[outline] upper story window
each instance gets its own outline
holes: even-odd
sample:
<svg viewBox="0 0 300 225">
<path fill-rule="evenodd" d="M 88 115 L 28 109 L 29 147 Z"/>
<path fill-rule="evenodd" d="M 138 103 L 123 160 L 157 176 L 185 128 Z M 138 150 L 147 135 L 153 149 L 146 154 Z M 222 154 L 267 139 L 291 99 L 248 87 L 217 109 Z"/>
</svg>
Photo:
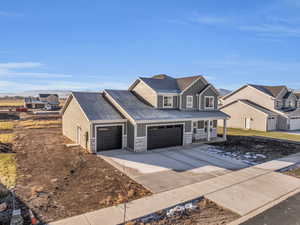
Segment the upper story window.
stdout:
<svg viewBox="0 0 300 225">
<path fill-rule="evenodd" d="M 212 96 L 205 96 L 205 109 L 214 109 L 215 98 Z"/>
<path fill-rule="evenodd" d="M 164 96 L 163 99 L 163 107 L 166 108 L 172 108 L 173 106 L 173 96 Z"/>
<path fill-rule="evenodd" d="M 193 96 L 186 96 L 186 108 L 193 108 Z"/>
<path fill-rule="evenodd" d="M 276 108 L 280 108 L 281 106 L 281 101 L 277 100 L 276 103 Z"/>
</svg>

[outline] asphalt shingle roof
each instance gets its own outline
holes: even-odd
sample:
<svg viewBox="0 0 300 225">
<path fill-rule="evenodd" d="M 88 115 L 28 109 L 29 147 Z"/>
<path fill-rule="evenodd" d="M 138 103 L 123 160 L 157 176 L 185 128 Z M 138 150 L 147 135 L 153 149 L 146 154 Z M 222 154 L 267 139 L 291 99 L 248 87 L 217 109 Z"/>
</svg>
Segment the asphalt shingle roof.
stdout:
<svg viewBox="0 0 300 225">
<path fill-rule="evenodd" d="M 157 109 L 150 106 L 144 103 L 135 96 L 132 92 L 125 90 L 105 90 L 108 94 L 110 96 L 136 121 L 141 120 L 171 120 L 178 119 L 178 120 L 182 119 L 203 118 L 225 118 L 229 116 L 224 113 L 220 111 L 205 111 L 201 112 L 197 111 L 182 111 L 174 109 Z"/>
<path fill-rule="evenodd" d="M 78 102 L 84 112 L 89 119 L 90 120 L 117 120 L 124 119 L 118 111 L 103 97 L 102 93 L 98 92 L 72 92 L 73 95 Z"/>
<path fill-rule="evenodd" d="M 237 101 L 240 101 L 256 109 L 265 113 L 269 115 L 280 115 L 272 111 L 257 104 L 253 102 L 248 100 L 243 100 L 244 99 L 240 100 Z"/>
<path fill-rule="evenodd" d="M 158 75 L 156 75 L 150 78 L 142 77 L 139 78 L 146 83 L 149 86 L 156 91 L 162 93 L 179 93 L 185 89 L 193 82 L 202 76 L 194 76 L 179 78 L 173 78 L 169 76 L 162 74 Z"/>
<path fill-rule="evenodd" d="M 260 85 L 248 84 L 251 86 L 269 95 L 273 97 L 277 97 L 277 96 L 282 90 L 283 89 L 287 87 L 285 86 L 268 86 Z"/>
</svg>

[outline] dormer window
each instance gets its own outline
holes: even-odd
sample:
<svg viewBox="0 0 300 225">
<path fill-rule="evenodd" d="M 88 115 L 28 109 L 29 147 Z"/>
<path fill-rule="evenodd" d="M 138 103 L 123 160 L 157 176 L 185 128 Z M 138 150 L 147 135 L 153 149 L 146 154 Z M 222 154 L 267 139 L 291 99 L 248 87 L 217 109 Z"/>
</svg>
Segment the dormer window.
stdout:
<svg viewBox="0 0 300 225">
<path fill-rule="evenodd" d="M 205 109 L 210 109 L 208 110 L 214 109 L 214 105 L 215 99 L 213 96 L 205 96 Z"/>
<path fill-rule="evenodd" d="M 173 108 L 173 96 L 163 96 L 163 107 L 166 108 Z"/>
<path fill-rule="evenodd" d="M 186 96 L 186 108 L 193 108 L 193 96 L 192 96 L 188 95 L 190 96 Z"/>
</svg>

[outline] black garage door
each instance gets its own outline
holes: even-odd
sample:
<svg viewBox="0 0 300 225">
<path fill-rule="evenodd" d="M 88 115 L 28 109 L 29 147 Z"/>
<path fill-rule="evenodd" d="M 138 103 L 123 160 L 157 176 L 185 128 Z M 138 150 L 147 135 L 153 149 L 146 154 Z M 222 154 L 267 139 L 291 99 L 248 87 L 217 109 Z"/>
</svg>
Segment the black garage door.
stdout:
<svg viewBox="0 0 300 225">
<path fill-rule="evenodd" d="M 169 125 L 167 126 L 163 126 L 149 127 L 147 131 L 148 132 L 147 143 L 149 151 L 151 149 L 168 147 L 182 145 L 183 129 L 183 125 Z"/>
<path fill-rule="evenodd" d="M 121 149 L 122 147 L 122 126 L 109 126 L 107 127 L 98 127 L 97 130 L 97 151 L 102 151 L 114 149 Z"/>
</svg>

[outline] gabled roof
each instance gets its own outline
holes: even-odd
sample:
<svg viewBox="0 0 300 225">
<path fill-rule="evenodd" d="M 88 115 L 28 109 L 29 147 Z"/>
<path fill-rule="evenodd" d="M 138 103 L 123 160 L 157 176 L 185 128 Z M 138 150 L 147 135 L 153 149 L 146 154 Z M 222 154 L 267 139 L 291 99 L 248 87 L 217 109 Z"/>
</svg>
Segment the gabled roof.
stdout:
<svg viewBox="0 0 300 225">
<path fill-rule="evenodd" d="M 249 84 L 249 86 L 253 87 L 273 97 L 277 97 L 280 92 L 287 87 L 283 85 L 279 86 L 271 86 L 259 85 Z"/>
<path fill-rule="evenodd" d="M 72 92 L 71 94 L 71 98 L 74 97 L 80 106 L 82 110 L 86 116 L 90 121 L 97 120 L 120 120 L 124 119 L 118 111 L 103 97 L 102 93 L 98 92 Z M 61 112 L 64 112 L 67 105 L 65 105 L 63 111 Z M 69 104 L 70 100 L 68 99 L 66 104 Z"/>
<path fill-rule="evenodd" d="M 202 79 L 206 85 L 207 83 L 203 76 L 193 76 L 178 78 L 174 78 L 164 74 L 154 75 L 152 78 L 142 77 L 138 78 L 141 80 L 154 90 L 159 93 L 180 93 L 182 92 L 197 80 Z"/>
<path fill-rule="evenodd" d="M 259 91 L 265 94 L 274 98 L 276 98 L 281 91 L 285 88 L 287 87 L 285 86 L 271 86 L 259 85 L 251 84 L 248 84 L 244 85 L 238 89 L 224 96 L 223 97 L 224 100 L 228 98 L 236 93 L 249 86 L 250 87 L 254 88 Z"/>
<path fill-rule="evenodd" d="M 293 93 L 299 100 L 300 98 L 300 92 L 295 92 Z"/>
<path fill-rule="evenodd" d="M 238 100 L 237 100 L 230 103 L 226 105 L 221 107 L 220 109 L 222 109 L 235 104 L 236 103 L 240 102 L 245 104 L 253 108 L 266 114 L 271 116 L 278 115 L 279 115 L 279 114 L 268 109 L 253 102 L 248 100 L 242 99 Z"/>
<path fill-rule="evenodd" d="M 201 77 L 203 76 L 190 76 L 192 77 L 188 77 L 178 78 L 176 79 L 178 87 L 182 92 L 184 90 L 195 81 Z"/>
<path fill-rule="evenodd" d="M 217 111 L 182 111 L 175 109 L 157 109 L 150 106 L 144 103 L 137 98 L 131 91 L 123 90 L 105 90 L 109 97 L 111 97 L 116 104 L 125 111 L 130 118 L 138 122 L 153 121 L 157 121 L 159 120 L 163 121 L 178 120 L 176 121 L 185 120 L 189 120 L 193 118 L 216 118 L 220 119 L 230 117 L 223 112 Z"/>
</svg>

